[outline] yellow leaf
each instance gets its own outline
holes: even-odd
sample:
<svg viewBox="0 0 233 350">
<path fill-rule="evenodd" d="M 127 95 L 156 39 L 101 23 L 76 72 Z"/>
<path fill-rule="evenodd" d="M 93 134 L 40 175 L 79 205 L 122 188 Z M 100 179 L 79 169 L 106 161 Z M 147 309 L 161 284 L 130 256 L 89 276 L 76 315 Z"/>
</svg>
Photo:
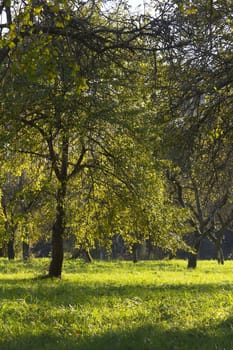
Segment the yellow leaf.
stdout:
<svg viewBox="0 0 233 350">
<path fill-rule="evenodd" d="M 10 42 L 8 45 L 9 48 L 12 49 L 16 47 L 16 44 L 14 42 Z"/>
<path fill-rule="evenodd" d="M 64 28 L 64 23 L 60 22 L 56 22 L 56 27 L 59 28 Z"/>
<path fill-rule="evenodd" d="M 53 80 L 56 78 L 56 74 L 53 72 L 48 72 L 47 75 L 48 80 L 52 81 Z"/>
<path fill-rule="evenodd" d="M 10 30 L 13 31 L 16 29 L 16 25 L 15 24 L 11 24 L 10 26 Z"/>
<path fill-rule="evenodd" d="M 186 10 L 186 14 L 189 15 L 196 14 L 197 13 L 197 9 L 195 8 L 191 8 Z"/>
<path fill-rule="evenodd" d="M 58 5 L 54 5 L 53 7 L 52 5 L 52 9 L 54 13 L 58 13 L 60 9 Z"/>
<path fill-rule="evenodd" d="M 10 31 L 9 34 L 9 38 L 12 40 L 16 38 L 16 33 L 14 31 Z"/>
<path fill-rule="evenodd" d="M 44 54 L 47 56 L 51 55 L 50 54 L 50 52 L 48 48 L 45 48 L 44 50 Z"/>
<path fill-rule="evenodd" d="M 34 8 L 34 10 L 33 11 L 35 16 L 40 15 L 40 14 L 42 10 L 42 6 L 41 6 Z"/>
</svg>

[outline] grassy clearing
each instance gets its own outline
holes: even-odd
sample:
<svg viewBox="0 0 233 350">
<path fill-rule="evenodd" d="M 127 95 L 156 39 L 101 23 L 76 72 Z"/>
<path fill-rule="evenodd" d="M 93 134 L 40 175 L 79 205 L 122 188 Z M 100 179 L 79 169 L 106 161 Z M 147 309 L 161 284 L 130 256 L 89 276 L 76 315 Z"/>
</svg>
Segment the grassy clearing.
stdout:
<svg viewBox="0 0 233 350">
<path fill-rule="evenodd" d="M 65 261 L 63 280 L 40 280 L 34 278 L 47 269 L 48 259 L 39 259 L 25 264 L 19 261 L 12 262 L 0 258 L 0 350 L 25 350 L 29 349 L 68 350 L 172 350 L 194 349 L 201 350 L 233 350 L 233 262 L 229 261 L 223 266 L 218 266 L 216 262 L 199 262 L 197 271 L 187 271 L 185 261 L 170 261 L 140 262 L 136 264 L 129 262 L 96 262 L 90 265 L 77 261 Z"/>
</svg>

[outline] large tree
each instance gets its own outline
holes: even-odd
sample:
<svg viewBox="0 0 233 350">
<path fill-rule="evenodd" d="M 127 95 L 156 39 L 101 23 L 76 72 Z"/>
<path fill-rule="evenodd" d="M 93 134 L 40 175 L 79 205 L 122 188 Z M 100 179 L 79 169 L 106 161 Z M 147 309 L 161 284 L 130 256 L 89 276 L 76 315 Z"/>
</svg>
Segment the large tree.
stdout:
<svg viewBox="0 0 233 350">
<path fill-rule="evenodd" d="M 179 68 L 179 79 L 184 77 L 184 66 L 189 64 L 188 49 L 192 50 L 192 39 L 193 19 L 197 10 L 175 1 L 154 1 L 155 16 L 147 15 L 134 17 L 129 14 L 126 1 L 116 2 L 114 7 L 105 6 L 105 1 L 57 1 L 52 2 L 36 1 L 24 2 L 17 5 L 10 1 L 1 1 L 0 14 L 5 14 L 5 23 L 1 24 L 0 72 L 2 78 L 1 101 L 1 145 L 4 152 L 24 152 L 43 159 L 51 168 L 56 190 L 56 215 L 52 232 L 52 259 L 49 271 L 50 276 L 58 277 L 61 275 L 63 256 L 63 239 L 66 226 L 66 217 L 67 202 L 77 177 L 80 186 L 85 186 L 87 177 L 94 185 L 101 180 L 105 187 L 101 193 L 105 193 L 110 183 L 118 189 L 122 187 L 125 192 L 125 204 L 131 205 L 130 220 L 140 227 L 148 220 L 157 231 L 163 226 L 162 221 L 167 222 L 164 226 L 170 235 L 170 242 L 174 242 L 179 224 L 175 225 L 173 207 L 164 205 L 156 212 L 155 201 L 160 198 L 162 203 L 168 203 L 166 196 L 152 195 L 149 201 L 148 196 L 152 178 L 154 180 L 153 191 L 161 191 L 159 187 L 161 183 L 152 171 L 152 176 L 145 176 L 143 185 L 138 181 L 135 188 L 135 177 L 137 172 L 132 169 L 139 165 L 137 153 L 145 153 L 147 161 L 145 167 L 151 171 L 150 161 L 153 156 L 157 165 L 161 150 L 156 146 L 166 139 L 164 130 L 177 125 L 186 114 L 180 106 L 178 93 L 184 90 L 181 81 L 177 82 L 175 72 Z M 134 196 L 126 194 L 136 192 L 142 195 L 143 191 L 137 191 L 137 186 L 142 189 L 145 185 L 145 198 L 138 199 L 138 205 L 134 204 Z M 141 233 L 131 227 L 129 231 L 136 242 L 141 237 Z M 123 222 L 129 206 L 124 205 L 119 220 Z M 115 196 L 113 200 L 116 209 L 120 202 Z M 164 235 L 164 243 L 169 241 Z M 202 42 L 199 35 L 197 43 Z M 161 230 L 160 238 L 165 231 Z M 154 150 L 150 147 L 154 142 Z M 186 101 L 191 99 L 188 95 Z"/>
<path fill-rule="evenodd" d="M 146 82 L 143 77 L 148 78 L 143 62 L 146 58 L 144 53 L 145 43 L 140 35 L 147 27 L 145 23 L 126 17 L 123 6 L 119 3 L 115 11 L 105 12 L 101 1 L 73 2 L 64 2 L 58 1 L 53 3 L 42 2 L 36 3 L 24 3 L 21 9 L 13 15 L 9 11 L 9 3 L 3 2 L 1 11 L 5 7 L 7 21 L 5 27 L 9 29 L 8 33 L 3 33 L 3 45 L 1 53 L 5 59 L 1 67 L 1 72 L 3 76 L 1 94 L 2 101 L 1 108 L 2 146 L 4 151 L 26 153 L 42 158 L 51 168 L 56 185 L 56 216 L 52 231 L 52 258 L 49 270 L 49 277 L 61 277 L 63 257 L 63 239 L 66 228 L 67 195 L 69 187 L 78 175 L 83 185 L 86 177 L 100 176 L 104 179 L 115 179 L 124 185 L 125 191 L 133 191 L 133 187 L 127 176 L 126 159 L 132 155 L 125 152 L 125 142 L 130 143 L 132 154 L 147 136 L 147 125 L 150 120 L 149 113 L 145 119 L 146 104 L 144 100 Z"/>
</svg>

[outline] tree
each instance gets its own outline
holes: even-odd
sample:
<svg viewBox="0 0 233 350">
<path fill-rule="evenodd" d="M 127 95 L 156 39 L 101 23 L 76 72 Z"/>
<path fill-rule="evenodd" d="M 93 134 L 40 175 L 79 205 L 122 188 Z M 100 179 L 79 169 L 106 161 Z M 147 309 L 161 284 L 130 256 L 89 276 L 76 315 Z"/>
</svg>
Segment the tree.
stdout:
<svg viewBox="0 0 233 350">
<path fill-rule="evenodd" d="M 176 197 L 181 206 L 191 208 L 192 217 L 190 222 L 194 229 L 194 248 L 198 248 L 203 237 L 207 236 L 218 244 L 221 240 L 223 230 L 232 222 L 231 199 L 231 177 L 229 176 L 232 162 L 232 149 L 230 141 L 232 132 L 232 43 L 232 4 L 228 1 L 208 1 L 204 2 L 176 1 L 171 1 L 165 16 L 170 22 L 170 28 L 172 35 L 164 55 L 163 73 L 164 77 L 157 89 L 156 102 L 160 104 L 159 115 L 164 126 L 162 136 L 167 147 L 163 148 L 164 156 L 173 162 L 172 170 L 169 171 L 169 176 L 176 189 Z M 194 254 L 194 266 L 196 259 Z M 177 165 L 179 169 L 177 176 Z"/>
<path fill-rule="evenodd" d="M 45 188 L 45 179 L 42 174 L 42 167 L 44 171 L 43 165 L 35 161 L 31 162 L 28 156 L 13 155 L 12 158 L 9 154 L 1 157 L 2 169 L 0 180 L 0 186 L 2 193 L 1 203 L 4 216 L 4 221 L 5 229 L 1 230 L 1 240 L 3 244 L 7 242 L 8 250 L 8 259 L 14 259 L 15 255 L 14 247 L 16 240 L 22 244 L 23 256 L 25 260 L 29 258 L 29 243 L 37 240 L 39 235 L 34 232 L 40 232 L 38 222 L 43 223 L 43 217 L 41 209 L 42 204 L 46 195 Z M 40 220 L 37 221 L 36 211 L 40 211 Z"/>
<path fill-rule="evenodd" d="M 179 142 L 180 151 L 184 153 L 183 166 L 187 159 L 187 167 L 189 166 L 188 161 L 193 152 L 197 151 L 201 138 L 203 141 L 211 129 L 215 130 L 219 120 L 223 130 L 231 128 L 232 96 L 232 19 L 230 14 L 232 13 L 232 5 L 228 0 L 222 1 L 208 1 L 204 3 L 200 1 L 195 3 L 186 1 L 178 2 L 174 1 L 174 10 L 172 22 L 174 26 L 174 48 L 168 51 L 167 60 L 167 79 L 171 83 L 167 85 L 168 91 L 167 96 L 169 99 L 169 103 L 163 113 L 169 113 L 170 117 L 169 126 L 170 130 L 174 130 L 174 134 Z M 179 46 L 175 44 L 179 42 L 183 44 Z"/>
<path fill-rule="evenodd" d="M 191 216 L 189 221 L 194 233 L 187 238 L 194 251 L 189 255 L 188 268 L 195 268 L 197 263 L 197 256 L 202 240 L 207 238 L 215 244 L 218 255 L 218 261 L 223 263 L 224 259 L 221 246 L 223 239 L 225 230 L 231 225 L 233 219 L 232 200 L 232 186 L 231 167 L 228 162 L 232 154 L 232 150 L 228 155 L 226 152 L 226 145 L 222 145 L 221 150 L 218 148 L 218 154 L 212 152 L 214 148 L 213 144 L 208 144 L 206 140 L 198 152 L 196 159 L 194 154 L 191 161 L 191 167 L 189 172 L 183 170 L 179 171 L 178 169 L 168 172 L 168 176 L 174 188 L 174 196 L 179 204 L 183 207 L 189 208 Z M 214 133 L 211 133 L 211 140 L 212 138 Z"/>
<path fill-rule="evenodd" d="M 189 211 L 184 208 L 178 208 L 167 195 L 166 182 L 162 172 L 155 171 L 153 162 L 149 159 L 147 154 L 133 144 L 133 140 L 124 144 L 124 166 L 119 164 L 121 169 L 127 170 L 127 176 L 120 179 L 115 176 L 109 176 L 109 168 L 104 170 L 108 172 L 108 176 L 104 179 L 102 170 L 95 169 L 93 175 L 82 180 L 82 187 L 77 182 L 71 185 L 72 193 L 68 194 L 68 212 L 67 214 L 71 232 L 77 232 L 76 244 L 80 248 L 88 249 L 97 247 L 104 247 L 110 251 L 112 247 L 112 239 L 116 236 L 121 236 L 127 249 L 131 251 L 138 245 L 148 240 L 155 246 L 160 247 L 173 253 L 179 248 L 186 248 L 181 236 L 189 230 L 186 224 Z"/>
<path fill-rule="evenodd" d="M 138 90 L 133 87 L 135 80 L 143 77 L 138 70 L 133 44 L 138 45 L 138 27 L 122 15 L 121 20 L 115 17 L 117 13 L 103 14 L 99 1 L 78 4 L 77 8 L 68 2 L 51 5 L 43 3 L 35 7 L 25 6 L 12 22 L 7 37 L 11 63 L 6 73 L 1 93 L 2 101 L 2 125 L 8 134 L 7 140 L 2 138 L 3 147 L 9 151 L 28 153 L 36 157 L 40 157 L 50 164 L 56 183 L 56 217 L 52 232 L 52 259 L 49 270 L 49 277 L 61 277 L 63 254 L 63 238 L 66 227 L 66 203 L 68 186 L 76 176 L 84 177 L 93 176 L 93 169 L 101 172 L 103 177 L 111 175 L 125 182 L 125 170 L 118 166 L 119 160 L 127 155 L 121 153 L 123 135 L 133 134 L 142 124 L 142 118 L 138 120 L 137 115 L 142 112 L 142 105 L 136 103 L 140 99 Z M 143 46 L 143 40 L 138 46 Z"/>
<path fill-rule="evenodd" d="M 0 11 L 6 13 L 6 23 L 2 25 L 2 47 L 0 53 L 2 83 L 1 98 L 1 147 L 6 152 L 28 153 L 36 158 L 40 158 L 51 168 L 56 190 L 56 216 L 52 231 L 52 259 L 49 270 L 49 277 L 61 277 L 63 257 L 63 239 L 67 226 L 67 201 L 71 192 L 70 188 L 79 178 L 79 186 L 86 183 L 86 178 L 92 179 L 94 184 L 98 183 L 97 203 L 102 195 L 106 204 L 107 216 L 101 211 L 103 221 L 108 221 L 111 193 L 115 209 L 120 211 L 119 226 L 124 222 L 129 210 L 129 231 L 130 242 L 140 240 L 145 221 L 150 229 L 145 235 L 153 235 L 153 230 L 157 230 L 162 242 L 171 248 L 173 243 L 179 242 L 178 232 L 184 229 L 174 222 L 175 210 L 164 194 L 164 185 L 161 176 L 146 171 L 145 182 L 138 181 L 136 188 L 141 197 L 134 202 L 135 179 L 136 171 L 128 172 L 126 165 L 131 160 L 130 169 L 136 168 L 141 157 L 137 153 L 137 149 L 146 154 L 146 164 L 151 168 L 150 162 L 152 155 L 150 146 L 154 140 L 156 145 L 161 142 L 156 125 L 157 115 L 151 101 L 151 97 L 157 88 L 157 81 L 150 79 L 157 75 L 157 59 L 162 62 L 164 56 L 162 51 L 174 48 L 169 16 L 172 12 L 171 2 L 157 3 L 156 19 L 145 16 L 133 17 L 129 15 L 125 1 L 119 1 L 114 9 L 103 11 L 103 1 L 89 1 L 83 2 L 57 1 L 51 3 L 39 2 L 25 3 L 11 16 L 12 2 L 3 2 Z M 120 200 L 113 191 L 120 186 L 125 192 L 126 205 L 120 210 Z M 106 191 L 109 187 L 109 181 L 113 184 L 112 189 L 107 196 Z M 156 192 L 149 200 L 150 187 Z M 105 186 L 99 185 L 100 178 Z M 89 213 L 93 211 L 91 202 Z M 124 146 L 131 143 L 131 148 Z M 87 199 L 82 199 L 80 206 Z"/>
</svg>

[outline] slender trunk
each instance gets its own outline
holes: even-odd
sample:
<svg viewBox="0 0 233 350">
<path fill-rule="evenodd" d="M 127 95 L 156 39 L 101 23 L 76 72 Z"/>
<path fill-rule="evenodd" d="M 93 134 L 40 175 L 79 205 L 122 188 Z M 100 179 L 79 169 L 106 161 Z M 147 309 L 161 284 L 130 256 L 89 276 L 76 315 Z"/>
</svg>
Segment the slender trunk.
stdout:
<svg viewBox="0 0 233 350">
<path fill-rule="evenodd" d="M 153 255 L 154 251 L 154 248 L 152 242 L 153 241 L 149 238 L 147 241 L 147 245 L 148 257 L 149 261 L 151 259 L 153 259 L 154 255 L 153 257 L 154 253 Z"/>
<path fill-rule="evenodd" d="M 223 251 L 221 247 L 218 247 L 217 256 L 218 263 L 223 265 L 224 263 L 224 256 Z"/>
<path fill-rule="evenodd" d="M 187 268 L 191 269 L 195 269 L 197 266 L 197 259 L 201 243 L 201 241 L 199 238 L 198 240 L 195 244 L 193 249 L 194 251 L 194 252 L 189 254 L 188 260 L 188 264 Z"/>
<path fill-rule="evenodd" d="M 197 265 L 197 255 L 199 254 L 195 253 L 190 253 L 189 257 L 188 258 L 188 269 L 195 269 Z"/>
<path fill-rule="evenodd" d="M 61 165 L 60 170 L 58 165 L 56 153 L 53 148 L 52 139 L 48 139 L 48 143 L 50 155 L 51 156 L 53 169 L 56 175 L 59 184 L 57 192 L 56 201 L 56 216 L 54 224 L 52 230 L 52 258 L 49 269 L 49 277 L 61 278 L 63 260 L 64 256 L 63 239 L 65 231 L 66 225 L 65 220 L 66 216 L 65 211 L 65 201 L 67 188 L 68 172 L 68 160 L 69 144 L 67 135 L 64 133 L 62 138 L 61 153 Z"/>
<path fill-rule="evenodd" d="M 64 182 L 58 190 L 57 195 L 57 200 L 56 217 L 52 230 L 52 258 L 49 269 L 49 277 L 54 277 L 59 278 L 61 277 L 63 260 L 64 256 L 63 242 L 63 238 L 65 230 L 65 215 L 64 202 L 66 194 L 66 183 Z"/>
<path fill-rule="evenodd" d="M 23 247 L 22 245 L 23 253 L 23 260 L 26 261 L 29 259 L 29 244 L 27 242 L 23 242 Z"/>
<path fill-rule="evenodd" d="M 138 250 L 139 246 L 138 243 L 134 243 L 136 244 L 133 244 L 132 251 L 133 261 L 134 263 L 138 262 Z"/>
<path fill-rule="evenodd" d="M 6 257 L 7 253 L 6 255 L 7 251 L 7 245 L 5 241 L 0 249 L 0 257 Z"/>
<path fill-rule="evenodd" d="M 93 262 L 93 258 L 92 257 L 89 249 L 88 248 L 83 250 L 83 255 L 85 259 L 88 263 L 92 263 Z"/>
<path fill-rule="evenodd" d="M 13 237 L 8 241 L 7 246 L 7 251 L 8 259 L 10 260 L 14 260 L 15 256 L 14 243 L 14 237 Z"/>
<path fill-rule="evenodd" d="M 12 224 L 7 220 L 6 219 L 5 225 L 6 233 L 7 231 L 10 235 L 10 237 L 6 245 L 7 251 L 7 256 L 9 260 L 14 260 L 15 256 L 15 250 L 14 246 L 15 240 L 15 236 L 17 228 L 17 225 Z"/>
</svg>

